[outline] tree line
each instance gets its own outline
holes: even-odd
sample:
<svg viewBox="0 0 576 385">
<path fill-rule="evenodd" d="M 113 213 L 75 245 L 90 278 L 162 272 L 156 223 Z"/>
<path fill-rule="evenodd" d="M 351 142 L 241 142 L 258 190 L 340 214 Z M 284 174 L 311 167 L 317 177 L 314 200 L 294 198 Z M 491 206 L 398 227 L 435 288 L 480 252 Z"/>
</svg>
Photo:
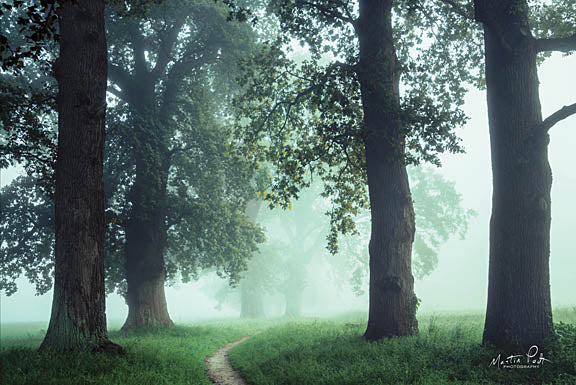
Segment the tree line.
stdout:
<svg viewBox="0 0 576 385">
<path fill-rule="evenodd" d="M 224 4 L 198 0 L 166 0 L 157 4 L 140 1 L 115 3 L 54 1 L 2 3 L 2 80 L 3 128 L 8 134 L 1 166 L 22 162 L 37 181 L 22 180 L 2 192 L 39 209 L 17 214 L 20 204 L 3 203 L 2 285 L 14 289 L 13 279 L 25 270 L 42 288 L 50 287 L 52 263 L 54 270 L 54 298 L 50 323 L 42 348 L 60 351 L 84 349 L 122 349 L 108 341 L 105 316 L 105 278 L 126 296 L 130 311 L 125 327 L 172 326 L 164 295 L 165 278 L 178 274 L 193 278 L 201 268 L 213 267 L 236 283 L 263 238 L 260 229 L 249 219 L 258 193 L 273 206 L 288 208 L 317 177 L 322 183 L 322 195 L 330 199 L 327 247 L 335 254 L 340 246 L 339 235 L 357 232 L 354 218 L 364 210 L 370 211 L 368 340 L 417 334 L 417 298 L 413 290 L 412 249 L 415 236 L 415 212 L 406 166 L 423 162 L 439 163 L 438 154 L 464 152 L 454 130 L 467 121 L 461 109 L 467 86 L 486 87 L 493 176 L 493 198 L 490 235 L 488 303 L 483 342 L 514 351 L 545 343 L 554 335 L 549 284 L 551 174 L 547 152 L 550 128 L 576 112 L 576 103 L 543 118 L 538 93 L 538 63 L 555 51 L 570 53 L 576 49 L 574 2 L 566 0 L 532 4 L 526 0 L 425 1 L 400 0 L 228 2 Z M 3 212 L 44 219 L 15 232 Z M 28 241 L 44 252 L 23 260 L 13 251 Z M 293 42 L 300 42 L 311 54 L 300 60 L 287 54 Z M 19 76 L 44 85 L 38 91 L 17 84 Z M 57 119 L 57 136 L 45 128 L 41 119 Z M 53 241 L 36 235 L 41 232 L 54 234 Z M 9 236 L 18 241 L 10 252 Z M 40 269 L 29 268 L 38 260 Z"/>
</svg>

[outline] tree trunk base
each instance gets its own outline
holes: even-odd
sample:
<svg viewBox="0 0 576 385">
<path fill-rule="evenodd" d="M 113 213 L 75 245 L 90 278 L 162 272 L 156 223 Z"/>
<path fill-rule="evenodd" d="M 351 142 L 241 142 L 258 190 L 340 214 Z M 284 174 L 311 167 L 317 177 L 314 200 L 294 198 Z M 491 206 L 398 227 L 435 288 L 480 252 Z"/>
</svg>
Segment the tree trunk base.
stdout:
<svg viewBox="0 0 576 385">
<path fill-rule="evenodd" d="M 123 331 L 154 328 L 173 328 L 174 324 L 169 315 L 167 305 L 164 288 L 164 277 L 161 275 L 151 279 L 136 281 L 129 281 L 127 297 L 129 309 L 128 316 L 122 328 Z"/>
<path fill-rule="evenodd" d="M 115 356 L 124 356 L 126 353 L 124 349 L 121 346 L 110 341 L 104 341 L 104 342 L 97 346 L 92 350 L 92 353 L 103 353 Z"/>
</svg>

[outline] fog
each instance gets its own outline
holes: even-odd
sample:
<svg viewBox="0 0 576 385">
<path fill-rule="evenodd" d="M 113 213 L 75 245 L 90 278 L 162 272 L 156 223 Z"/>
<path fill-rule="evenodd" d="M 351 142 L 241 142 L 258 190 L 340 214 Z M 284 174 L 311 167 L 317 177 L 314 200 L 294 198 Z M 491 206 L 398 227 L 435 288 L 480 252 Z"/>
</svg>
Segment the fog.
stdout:
<svg viewBox="0 0 576 385">
<path fill-rule="evenodd" d="M 448 180 L 454 181 L 457 190 L 463 197 L 462 207 L 476 211 L 477 215 L 471 219 L 465 240 L 454 237 L 440 247 L 438 267 L 428 276 L 415 282 L 415 292 L 422 302 L 418 312 L 469 311 L 483 312 L 486 305 L 488 269 L 488 236 L 491 200 L 491 178 L 487 112 L 484 91 L 472 90 L 467 96 L 465 110 L 471 120 L 459 132 L 467 154 L 440 156 L 444 166 L 437 170 Z M 549 157 L 553 173 L 552 204 L 551 257 L 550 261 L 552 306 L 576 306 L 576 245 L 574 237 L 576 182 L 574 151 L 573 147 L 576 140 L 576 118 L 572 117 L 561 122 L 551 130 Z M 198 281 L 186 284 L 178 283 L 166 289 L 169 312 L 174 322 L 239 317 L 239 306 L 233 293 L 220 307 L 214 293 L 226 282 L 211 273 L 202 276 Z M 367 297 L 354 295 L 348 282 L 335 281 L 330 273 L 329 264 L 323 259 L 314 259 L 308 270 L 308 285 L 304 292 L 303 316 L 324 316 L 345 311 L 367 311 Z M 576 76 L 561 76 L 575 72 L 576 56 L 566 57 L 556 54 L 541 66 L 540 71 L 542 109 L 545 117 L 562 106 L 575 102 Z M 34 288 L 21 277 L 18 292 L 10 297 L 1 294 L 0 323 L 32 321 L 49 322 L 52 292 L 35 297 Z M 121 295 L 113 294 L 107 298 L 107 315 L 111 326 L 119 326 L 127 314 L 127 307 Z M 284 298 L 271 292 L 266 298 L 266 316 L 271 317 L 282 316 L 284 309 Z M 1 185 L 7 185 L 20 171 L 12 168 L 2 171 Z"/>
</svg>

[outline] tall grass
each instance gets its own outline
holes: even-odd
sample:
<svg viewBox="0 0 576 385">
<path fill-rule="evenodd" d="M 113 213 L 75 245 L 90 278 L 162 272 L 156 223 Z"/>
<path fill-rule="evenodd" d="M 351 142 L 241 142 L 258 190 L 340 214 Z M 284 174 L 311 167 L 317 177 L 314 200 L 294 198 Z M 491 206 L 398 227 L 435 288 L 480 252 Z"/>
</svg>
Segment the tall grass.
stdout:
<svg viewBox="0 0 576 385">
<path fill-rule="evenodd" d="M 309 384 L 342 385 L 464 385 L 539 384 L 576 385 L 576 312 L 566 308 L 556 317 L 573 324 L 559 325 L 559 342 L 547 358 L 551 360 L 538 369 L 500 369 L 489 364 L 501 352 L 481 346 L 483 319 L 481 314 L 472 315 L 460 314 L 425 315 L 420 318 L 420 334 L 414 337 L 396 338 L 369 343 L 362 338 L 365 322 L 350 323 L 349 318 L 345 321 L 326 321 L 312 320 L 295 322 L 267 330 L 233 349 L 230 354 L 231 363 L 240 370 L 252 385 L 305 385 Z"/>
</svg>

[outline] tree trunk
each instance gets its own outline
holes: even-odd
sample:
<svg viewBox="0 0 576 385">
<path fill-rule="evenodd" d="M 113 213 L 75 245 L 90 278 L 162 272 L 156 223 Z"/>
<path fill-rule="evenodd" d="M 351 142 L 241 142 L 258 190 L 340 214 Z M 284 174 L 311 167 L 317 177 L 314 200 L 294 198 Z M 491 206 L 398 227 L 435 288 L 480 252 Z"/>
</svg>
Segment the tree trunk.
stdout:
<svg viewBox="0 0 576 385">
<path fill-rule="evenodd" d="M 550 194 L 552 179 L 547 153 L 549 139 L 546 131 L 541 129 L 542 120 L 538 86 L 536 52 L 528 24 L 528 6 L 525 1 L 511 0 L 476 0 L 476 18 L 484 25 L 487 92 L 493 178 L 493 190 L 492 213 L 490 225 L 490 248 L 488 301 L 483 342 L 520 354 L 533 345 L 542 346 L 553 334 L 549 279 L 550 230 L 551 215 Z"/>
<path fill-rule="evenodd" d="M 251 283 L 248 277 L 242 281 L 240 285 L 241 305 L 241 309 L 240 318 L 246 319 L 250 319 L 265 318 L 265 315 L 263 302 L 262 293 L 260 289 L 251 284 Z"/>
<path fill-rule="evenodd" d="M 60 17 L 60 56 L 54 64 L 54 72 L 59 85 L 59 92 L 57 100 L 59 121 L 58 151 L 56 173 L 55 216 L 55 278 L 51 318 L 47 332 L 40 349 L 61 352 L 85 350 L 109 350 L 121 353 L 122 349 L 108 341 L 106 323 L 103 249 L 105 226 L 103 176 L 103 152 L 105 133 L 105 99 L 107 80 L 107 50 L 104 23 L 104 1 L 78 2 L 63 3 L 63 11 Z"/>
<path fill-rule="evenodd" d="M 240 284 L 241 309 L 240 314 L 240 318 L 250 319 L 265 318 L 262 289 L 258 285 L 258 278 L 253 275 L 249 268 L 246 275 L 242 280 Z M 255 223 L 263 201 L 260 199 L 252 199 L 246 203 L 245 214 L 250 220 Z"/>
<path fill-rule="evenodd" d="M 128 316 L 122 330 L 155 327 L 172 327 L 173 323 L 168 313 L 164 289 L 166 275 L 164 253 L 167 238 L 166 217 L 166 189 L 170 159 L 166 157 L 157 164 L 157 159 L 165 154 L 156 144 L 154 138 L 149 137 L 141 147 L 137 146 L 136 179 L 129 196 L 132 206 L 131 214 L 126 227 L 126 243 L 125 250 L 126 256 L 127 302 L 129 309 Z"/>
<path fill-rule="evenodd" d="M 288 318 L 296 318 L 301 317 L 302 313 L 302 301 L 303 297 L 304 287 L 296 288 L 285 293 L 286 308 L 284 316 Z"/>
<path fill-rule="evenodd" d="M 364 115 L 364 137 L 372 221 L 371 238 L 369 246 L 370 266 L 369 321 L 364 335 L 366 339 L 375 340 L 385 337 L 417 335 L 416 305 L 417 301 L 413 288 L 414 281 L 411 270 L 411 252 L 415 229 L 413 208 L 404 158 L 404 142 L 405 134 L 400 121 L 399 83 L 400 70 L 393 42 L 391 17 L 393 0 L 361 0 L 358 24 L 358 35 L 360 47 L 359 75 Z"/>
<path fill-rule="evenodd" d="M 302 302 L 305 288 L 307 287 L 307 268 L 311 260 L 313 251 L 312 248 L 306 249 L 302 246 L 307 240 L 307 236 L 311 233 L 306 233 L 307 228 L 304 226 L 300 226 L 295 230 L 294 237 L 291 237 L 291 244 L 294 245 L 292 251 L 289 255 L 290 259 L 284 270 L 288 273 L 287 279 L 283 286 L 282 290 L 285 298 L 286 306 L 284 316 L 291 318 L 297 318 L 301 316 L 302 312 Z"/>
</svg>

